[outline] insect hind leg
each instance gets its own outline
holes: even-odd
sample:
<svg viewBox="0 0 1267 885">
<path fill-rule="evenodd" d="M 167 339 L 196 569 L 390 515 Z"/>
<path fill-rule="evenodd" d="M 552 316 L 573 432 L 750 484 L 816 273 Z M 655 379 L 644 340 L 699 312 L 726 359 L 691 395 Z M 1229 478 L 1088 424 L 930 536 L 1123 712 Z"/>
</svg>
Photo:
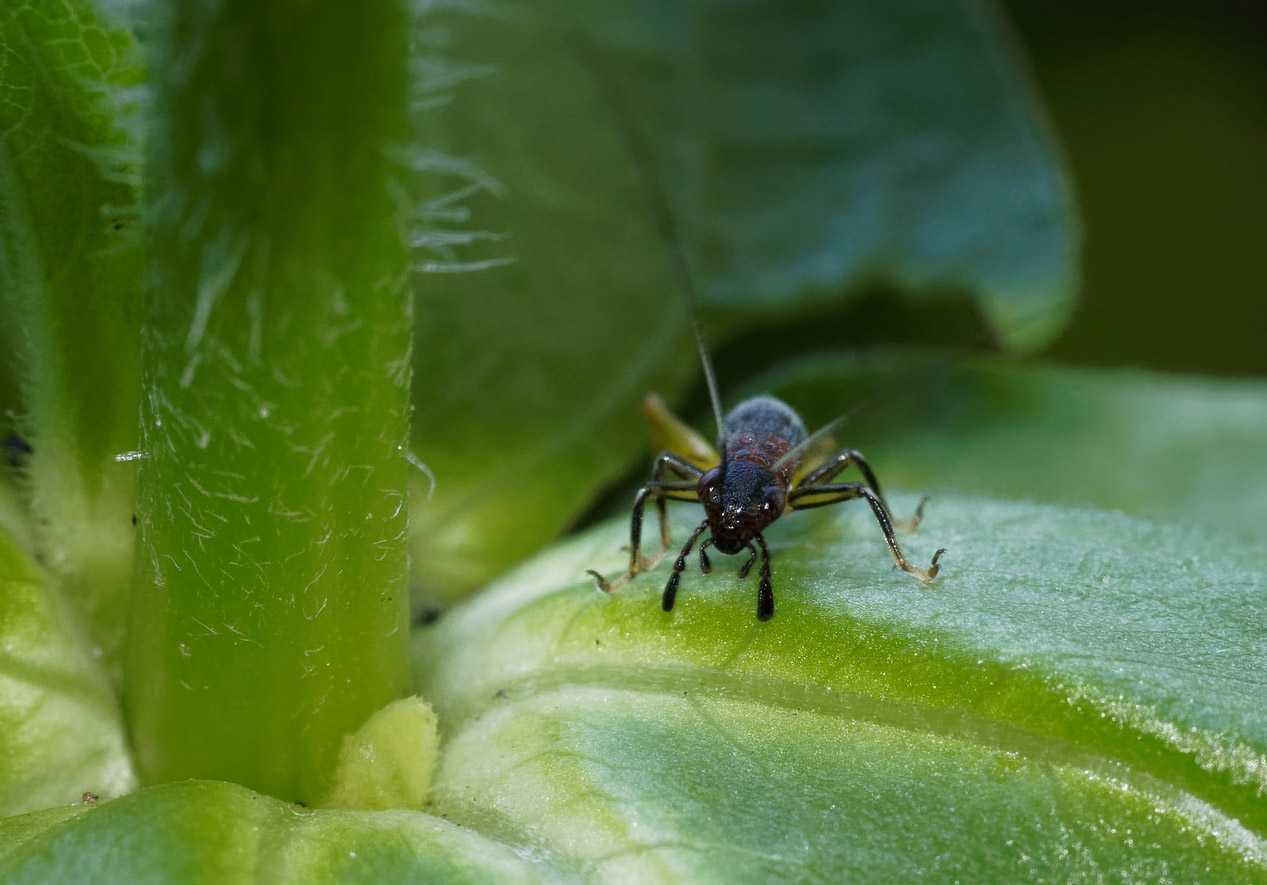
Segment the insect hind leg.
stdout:
<svg viewBox="0 0 1267 885">
<path fill-rule="evenodd" d="M 912 565 L 907 561 L 895 536 L 894 523 L 881 496 L 864 483 L 856 482 L 808 487 L 803 486 L 791 492 L 788 500 L 793 509 L 806 509 L 840 503 L 859 498 L 866 498 L 883 532 L 895 564 L 899 568 L 923 581 L 931 581 L 939 573 L 939 557 L 946 552 L 945 548 L 938 549 L 927 569 Z M 923 501 L 917 509 L 917 516 L 922 515 Z"/>
</svg>

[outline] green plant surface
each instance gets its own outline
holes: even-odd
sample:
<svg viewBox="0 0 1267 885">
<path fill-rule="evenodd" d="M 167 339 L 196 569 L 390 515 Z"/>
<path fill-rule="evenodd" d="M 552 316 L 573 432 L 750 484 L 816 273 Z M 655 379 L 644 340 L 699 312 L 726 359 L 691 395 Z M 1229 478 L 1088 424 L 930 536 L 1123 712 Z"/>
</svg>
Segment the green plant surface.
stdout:
<svg viewBox="0 0 1267 885">
<path fill-rule="evenodd" d="M 48 578 L 0 533 L 0 736 L 0 818 L 71 802 L 87 791 L 116 796 L 136 787 L 136 780 L 117 702 L 98 660 L 70 615 L 49 592 Z"/>
<path fill-rule="evenodd" d="M 771 318 L 849 300 L 868 284 L 898 284 L 909 299 L 929 303 L 956 291 L 971 296 L 1001 341 L 1033 347 L 1058 329 L 1071 306 L 1078 238 L 1067 185 L 1003 30 L 990 7 L 957 2 L 878 8 L 863 1 L 732 7 L 622 2 L 428 6 L 419 19 L 420 40 L 443 60 L 426 68 L 434 85 L 420 117 L 424 200 L 417 233 L 422 267 L 449 272 L 418 275 L 414 450 L 437 477 L 433 496 L 421 474 L 414 482 L 414 593 L 419 605 L 433 605 L 479 585 L 557 535 L 645 445 L 636 403 L 649 388 L 673 398 L 697 367 L 671 249 L 680 249 L 696 274 L 711 337 L 769 325 Z M 675 218 L 675 246 L 663 244 L 654 221 L 659 198 Z"/>
<path fill-rule="evenodd" d="M 404 690 L 407 631 L 407 436 L 411 318 L 399 168 L 388 152 L 405 137 L 407 88 L 404 15 L 392 0 L 314 14 L 306 2 L 283 2 L 267 17 L 247 0 L 213 6 L 193 2 L 171 5 L 158 16 L 148 44 L 155 69 L 183 72 L 155 83 L 147 168 L 149 255 L 143 334 L 142 451 L 137 490 L 138 562 L 125 663 L 126 710 L 138 767 L 149 782 L 198 776 L 232 780 L 287 799 L 315 801 L 329 786 L 341 738 Z"/>
<path fill-rule="evenodd" d="M 232 784 L 200 781 L 155 786 L 97 806 L 79 806 L 71 814 L 40 812 L 36 825 L 21 817 L 0 821 L 0 875 L 6 883 L 42 883 L 80 879 L 111 882 L 162 882 L 215 883 L 340 881 L 369 883 L 423 881 L 465 883 L 542 881 L 529 863 L 480 835 L 434 817 L 406 811 L 356 812 L 304 809 Z"/>
<path fill-rule="evenodd" d="M 326 808 L 381 810 L 396 808 L 422 808 L 426 805 L 438 748 L 437 724 L 435 714 L 425 702 L 415 696 L 394 701 L 372 715 L 360 729 L 344 737 L 340 750 L 332 788 L 319 804 Z"/>
<path fill-rule="evenodd" d="M 0 370 L 22 394 L 20 402 L 0 402 L 0 441 L 17 429 L 32 446 L 24 487 L 33 519 L 30 541 L 57 576 L 62 593 L 92 625 L 92 633 L 112 660 L 121 640 L 134 537 L 130 524 L 134 471 L 113 456 L 136 448 L 138 435 L 140 284 L 143 262 L 136 197 L 138 151 L 128 129 L 135 125 L 134 90 L 143 80 L 143 69 L 131 35 L 98 14 L 92 3 L 37 3 L 8 3 L 0 13 L 0 219 Z"/>
<path fill-rule="evenodd" d="M 1070 310 L 1078 236 L 1067 185 L 993 7 L 966 3 L 883 10 L 857 1 L 724 9 L 681 3 L 315 4 L 302 0 L 154 3 L 130 12 L 146 58 L 88 3 L 32 0 L 0 15 L 0 334 L 7 346 L 0 401 L 36 449 L 0 476 L 0 881 L 840 881 L 1267 881 L 1263 607 L 1267 554 L 1251 530 L 1263 517 L 1263 384 L 1030 367 L 980 360 L 945 366 L 840 435 L 869 454 L 902 516 L 933 491 L 923 527 L 900 540 L 920 566 L 944 546 L 943 572 L 928 586 L 896 570 L 864 505 L 792 514 L 769 530 L 778 614 L 758 623 L 755 584 L 719 555 L 709 577 L 689 558 L 674 612 L 659 609 L 674 552 L 612 596 L 599 592 L 585 569 L 616 576 L 627 561 L 628 514 L 541 550 L 627 470 L 644 438 L 635 405 L 649 387 L 680 396 L 696 367 L 677 259 L 692 270 L 710 333 L 776 336 L 873 286 L 902 288 L 917 305 L 957 297 L 1008 347 L 1036 348 Z M 727 384 L 776 392 L 820 422 L 939 354 L 887 358 L 816 356 Z M 699 518 L 698 507 L 674 506 L 679 541 Z M 439 620 L 409 631 L 409 597 Z M 490 586 L 446 613 L 444 604 L 498 574 Z M 116 245 L 113 209 L 131 212 Z"/>
<path fill-rule="evenodd" d="M 598 591 L 583 569 L 620 570 L 625 521 L 606 524 L 535 559 L 415 638 L 415 670 L 442 723 L 446 748 L 433 790 L 433 809 L 595 880 L 650 878 L 763 881 L 802 874 L 827 880 L 941 878 L 1084 881 L 1106 878 L 1237 881 L 1266 880 L 1263 686 L 1267 652 L 1261 629 L 1267 562 L 1262 550 L 1229 551 L 1221 536 L 1110 512 L 946 495 L 904 545 L 918 562 L 945 545 L 942 575 L 928 587 L 893 568 L 878 528 L 865 506 L 791 515 L 769 531 L 778 610 L 768 625 L 755 621 L 755 576 L 739 581 L 730 562 L 714 557 L 714 574 L 703 578 L 691 560 L 672 614 L 658 606 L 672 557 L 610 597 Z M 687 516 L 674 522 L 679 540 L 693 523 Z M 904 494 L 894 502 L 901 513 L 916 503 Z"/>
</svg>

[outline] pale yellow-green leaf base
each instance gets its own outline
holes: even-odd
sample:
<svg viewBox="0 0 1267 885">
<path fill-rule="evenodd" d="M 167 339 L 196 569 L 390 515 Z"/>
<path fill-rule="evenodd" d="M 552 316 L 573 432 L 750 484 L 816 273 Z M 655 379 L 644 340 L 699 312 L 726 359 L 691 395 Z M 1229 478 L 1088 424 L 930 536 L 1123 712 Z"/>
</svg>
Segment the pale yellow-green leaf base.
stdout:
<svg viewBox="0 0 1267 885">
<path fill-rule="evenodd" d="M 421 809 L 426 803 L 435 764 L 438 742 L 436 716 L 428 704 L 419 697 L 409 697 L 394 702 L 376 713 L 356 732 L 345 737 L 340 750 L 333 787 L 319 806 L 341 809 L 380 810 L 395 808 Z"/>
</svg>

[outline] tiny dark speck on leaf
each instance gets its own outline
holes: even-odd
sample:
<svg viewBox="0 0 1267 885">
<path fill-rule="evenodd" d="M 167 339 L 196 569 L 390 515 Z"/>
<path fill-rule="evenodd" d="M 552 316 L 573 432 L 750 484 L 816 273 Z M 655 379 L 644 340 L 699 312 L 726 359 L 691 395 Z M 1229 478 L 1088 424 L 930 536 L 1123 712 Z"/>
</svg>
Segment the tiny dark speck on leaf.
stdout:
<svg viewBox="0 0 1267 885">
<path fill-rule="evenodd" d="M 509 699 L 507 693 L 503 690 L 499 690 L 494 694 L 494 699 L 505 700 Z"/>
<path fill-rule="evenodd" d="M 10 466 L 16 469 L 24 467 L 29 456 L 34 451 L 29 442 L 17 433 L 12 433 L 4 439 L 3 447 L 5 459 Z"/>
<path fill-rule="evenodd" d="M 424 608 L 415 613 L 413 620 L 414 626 L 424 626 L 434 622 L 439 618 L 442 613 L 442 609 L 431 607 L 433 608 Z"/>
<path fill-rule="evenodd" d="M 138 519 L 136 514 L 132 514 L 131 519 L 131 524 L 134 526 L 138 524 Z"/>
<path fill-rule="evenodd" d="M 85 790 L 81 797 L 81 801 L 88 804 L 93 804 L 99 801 L 99 796 L 96 794 Z"/>
</svg>

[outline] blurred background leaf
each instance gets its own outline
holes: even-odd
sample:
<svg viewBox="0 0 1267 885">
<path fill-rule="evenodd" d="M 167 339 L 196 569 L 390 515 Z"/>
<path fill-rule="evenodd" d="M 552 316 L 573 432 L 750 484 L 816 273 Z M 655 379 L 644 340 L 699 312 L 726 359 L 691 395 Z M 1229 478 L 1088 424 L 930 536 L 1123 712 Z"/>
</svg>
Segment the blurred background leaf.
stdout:
<svg viewBox="0 0 1267 885">
<path fill-rule="evenodd" d="M 962 327 L 1012 345 L 1036 347 L 1058 329 L 1072 302 L 1077 235 L 1066 184 L 1006 32 L 989 7 L 958 2 L 879 11 L 862 2 L 780 4 L 612 3 L 498 4 L 426 11 L 419 18 L 418 44 L 443 47 L 444 57 L 418 101 L 425 148 L 416 158 L 428 187 L 417 222 L 419 254 L 415 452 L 437 478 L 433 497 L 419 474 L 414 522 L 415 604 L 427 606 L 476 586 L 557 533 L 645 445 L 635 403 L 650 388 L 675 396 L 699 370 L 687 341 L 683 291 L 669 270 L 675 248 L 697 267 L 698 287 L 711 310 L 704 324 L 722 335 L 845 303 L 869 286 L 899 286 L 906 295 L 954 303 Z M 675 217 L 677 243 L 666 245 L 653 224 L 659 199 Z"/>
</svg>

